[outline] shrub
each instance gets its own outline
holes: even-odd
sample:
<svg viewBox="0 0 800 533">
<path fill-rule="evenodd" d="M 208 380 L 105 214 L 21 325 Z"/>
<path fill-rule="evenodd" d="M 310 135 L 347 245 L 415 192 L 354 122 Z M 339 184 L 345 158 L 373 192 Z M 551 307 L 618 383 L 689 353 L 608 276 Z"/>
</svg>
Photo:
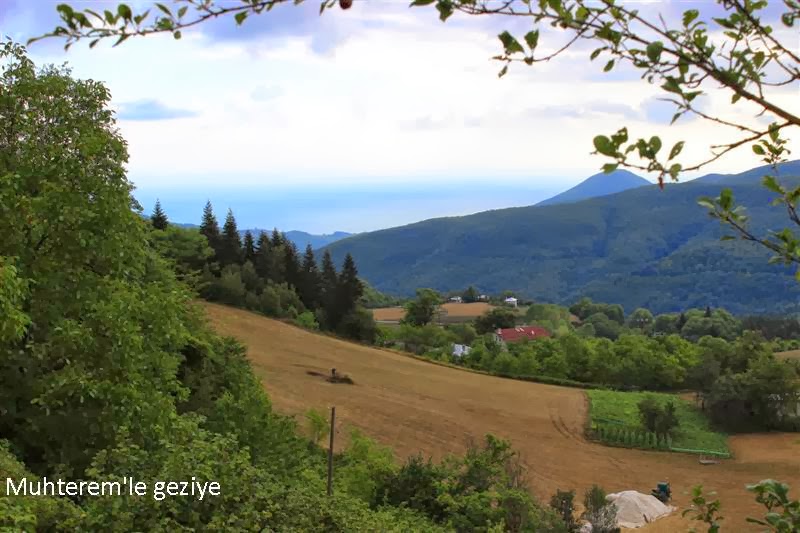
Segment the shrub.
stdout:
<svg viewBox="0 0 800 533">
<path fill-rule="evenodd" d="M 303 313 L 299 314 L 295 320 L 294 319 L 295 324 L 303 328 L 313 330 L 319 330 L 319 325 L 314 314 L 310 311 L 304 311 Z"/>
<path fill-rule="evenodd" d="M 646 429 L 659 435 L 665 435 L 671 433 L 677 428 L 679 423 L 674 402 L 670 400 L 663 405 L 656 399 L 652 396 L 648 396 L 639 402 L 638 406 L 640 417 L 642 424 Z"/>
</svg>

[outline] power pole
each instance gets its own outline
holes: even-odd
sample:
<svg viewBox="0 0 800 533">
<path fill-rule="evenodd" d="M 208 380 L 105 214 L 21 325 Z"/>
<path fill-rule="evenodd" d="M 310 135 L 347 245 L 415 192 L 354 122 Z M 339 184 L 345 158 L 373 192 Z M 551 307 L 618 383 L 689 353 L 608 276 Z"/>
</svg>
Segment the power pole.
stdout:
<svg viewBox="0 0 800 533">
<path fill-rule="evenodd" d="M 331 408 L 330 435 L 328 455 L 328 463 L 327 486 L 327 495 L 330 497 L 333 493 L 333 487 L 332 483 L 333 479 L 333 458 L 335 427 L 335 406 Z"/>
</svg>

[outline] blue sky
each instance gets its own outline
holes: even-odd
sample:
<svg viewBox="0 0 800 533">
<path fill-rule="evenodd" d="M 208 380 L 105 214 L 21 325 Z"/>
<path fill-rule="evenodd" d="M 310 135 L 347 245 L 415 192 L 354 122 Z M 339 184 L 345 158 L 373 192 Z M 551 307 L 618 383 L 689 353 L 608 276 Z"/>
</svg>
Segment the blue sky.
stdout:
<svg viewBox="0 0 800 533">
<path fill-rule="evenodd" d="M 437 216 L 463 214 L 497 207 L 530 204 L 569 187 L 598 171 L 604 161 L 591 153 L 593 136 L 627 126 L 634 136 L 660 134 L 667 145 L 684 139 L 689 162 L 707 154 L 709 143 L 728 139 L 719 130 L 698 120 L 682 120 L 667 128 L 673 110 L 658 100 L 660 89 L 642 82 L 636 73 L 624 70 L 607 75 L 601 72 L 604 61 L 588 62 L 589 47 L 583 46 L 543 65 L 514 67 L 504 79 L 496 77 L 500 65 L 490 59 L 500 51 L 496 33 L 507 28 L 523 33 L 527 28 L 519 20 L 458 16 L 442 25 L 432 7 L 409 9 L 405 1 L 356 2 L 350 11 L 332 10 L 319 17 L 317 1 L 296 6 L 282 5 L 237 27 L 227 18 L 186 32 L 179 42 L 166 35 L 130 40 L 114 49 L 102 43 L 92 50 L 80 43 L 65 53 L 61 42 L 47 40 L 31 45 L 30 54 L 38 64 L 68 62 L 76 76 L 101 80 L 110 88 L 121 132 L 130 145 L 129 175 L 146 210 L 158 196 L 172 219 L 195 222 L 207 197 L 222 211 L 231 206 L 244 224 L 322 232 L 338 230 L 363 231 Z M 0 0 L 0 33 L 21 41 L 52 29 L 58 22 L 55 0 Z M 712 92 L 702 107 L 730 118 L 757 120 L 746 106 L 730 107 L 729 98 Z M 708 172 L 736 172 L 759 164 L 746 149 L 708 168 Z M 640 8 L 673 19 L 684 9 L 710 3 L 644 2 Z M 73 6 L 107 8 L 117 1 L 72 1 Z M 563 37 L 546 31 L 541 40 L 545 49 L 557 46 Z M 797 87 L 788 87 L 780 98 L 796 99 Z M 135 9 L 150 3 L 129 2 Z"/>
</svg>

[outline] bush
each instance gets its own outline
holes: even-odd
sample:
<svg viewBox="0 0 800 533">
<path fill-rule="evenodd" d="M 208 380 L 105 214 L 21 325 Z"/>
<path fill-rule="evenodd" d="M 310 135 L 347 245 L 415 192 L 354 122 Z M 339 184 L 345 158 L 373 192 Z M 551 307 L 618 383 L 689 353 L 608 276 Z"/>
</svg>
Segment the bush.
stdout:
<svg viewBox="0 0 800 533">
<path fill-rule="evenodd" d="M 663 436 L 672 433 L 679 425 L 676 409 L 674 402 L 668 401 L 662 405 L 654 396 L 648 396 L 639 402 L 638 407 L 640 417 L 642 425 L 649 431 Z"/>
<path fill-rule="evenodd" d="M 297 317 L 294 321 L 295 324 L 305 329 L 314 330 L 319 330 L 319 325 L 314 314 L 310 311 L 305 311 L 300 314 Z"/>
</svg>

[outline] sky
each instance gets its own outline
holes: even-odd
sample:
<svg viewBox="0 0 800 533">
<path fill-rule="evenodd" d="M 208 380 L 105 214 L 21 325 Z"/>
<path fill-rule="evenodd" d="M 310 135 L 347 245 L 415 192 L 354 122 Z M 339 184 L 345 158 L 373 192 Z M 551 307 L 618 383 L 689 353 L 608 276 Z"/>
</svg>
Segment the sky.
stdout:
<svg viewBox="0 0 800 533">
<path fill-rule="evenodd" d="M 545 64 L 513 66 L 504 78 L 497 77 L 501 65 L 490 59 L 501 51 L 496 35 L 505 28 L 524 34 L 527 21 L 457 15 L 443 25 L 433 7 L 409 9 L 407 1 L 357 1 L 350 10 L 331 9 L 319 17 L 319 2 L 280 6 L 237 27 L 232 19 L 221 19 L 184 32 L 181 41 L 166 35 L 130 39 L 115 49 L 102 43 L 92 50 L 83 42 L 64 52 L 62 40 L 44 40 L 30 45 L 30 56 L 39 64 L 67 62 L 76 77 L 102 80 L 110 89 L 119 127 L 129 146 L 128 176 L 136 186 L 136 197 L 148 211 L 157 197 L 172 220 L 196 223 L 207 198 L 220 212 L 232 207 L 241 227 L 276 227 L 322 233 L 367 231 L 429 218 L 536 203 L 598 172 L 605 160 L 592 154 L 592 137 L 627 126 L 632 136 L 661 135 L 667 146 L 685 139 L 687 161 L 705 156 L 711 140 L 727 140 L 717 127 L 697 119 L 683 120 L 668 128 L 673 108 L 658 99 L 663 94 L 629 69 L 603 74 L 604 61 L 589 62 L 590 48 L 584 44 Z M 55 8 L 60 1 L 0 0 L 0 33 L 20 41 L 50 31 L 59 23 Z M 703 110 L 759 123 L 747 106 L 731 106 L 729 96 L 711 92 L 702 102 Z M 742 150 L 705 169 L 709 172 L 736 173 L 760 164 L 749 150 Z M 702 3 L 660 1 L 641 3 L 640 9 L 675 20 L 682 10 Z M 548 30 L 541 37 L 543 51 L 557 47 L 564 37 Z M 74 7 L 114 8 L 116 1 L 71 1 Z M 797 100 L 796 85 L 780 89 L 775 99 Z M 149 2 L 128 2 L 136 10 Z"/>
</svg>

